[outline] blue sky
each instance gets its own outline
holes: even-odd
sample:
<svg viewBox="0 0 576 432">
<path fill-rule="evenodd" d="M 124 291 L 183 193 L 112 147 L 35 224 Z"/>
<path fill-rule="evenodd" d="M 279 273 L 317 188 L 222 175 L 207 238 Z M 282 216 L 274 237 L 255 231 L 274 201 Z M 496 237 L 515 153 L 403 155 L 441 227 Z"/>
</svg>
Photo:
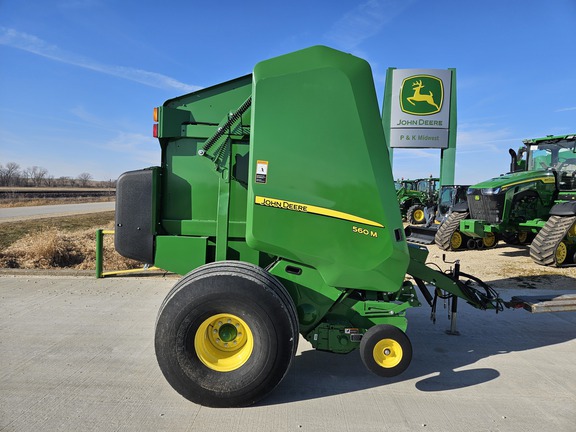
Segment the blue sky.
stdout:
<svg viewBox="0 0 576 432">
<path fill-rule="evenodd" d="M 75 177 L 87 171 L 97 180 L 116 179 L 121 172 L 160 164 L 160 150 L 152 135 L 152 109 L 172 97 L 250 73 L 257 62 L 320 43 L 359 56 L 371 63 L 378 97 L 382 101 L 387 67 L 457 69 L 458 136 L 455 179 L 457 183 L 474 183 L 505 172 L 509 164 L 508 147 L 518 148 L 521 139 L 576 132 L 576 0 L 457 0 L 263 1 L 211 1 L 173 0 L 153 1 L 113 0 L 0 0 L 0 164 L 15 162 L 23 168 L 40 165 L 55 177 Z M 411 149 L 394 152 L 394 176 L 406 178 L 439 173 L 439 151 Z"/>
</svg>

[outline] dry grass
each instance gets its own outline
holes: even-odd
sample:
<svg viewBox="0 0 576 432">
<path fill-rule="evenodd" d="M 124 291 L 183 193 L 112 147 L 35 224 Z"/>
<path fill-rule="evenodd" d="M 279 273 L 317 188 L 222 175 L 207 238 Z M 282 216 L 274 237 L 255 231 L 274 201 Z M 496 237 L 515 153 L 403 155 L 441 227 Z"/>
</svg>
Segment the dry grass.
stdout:
<svg viewBox="0 0 576 432">
<path fill-rule="evenodd" d="M 65 268 L 80 270 L 86 270 L 95 269 L 96 262 L 95 243 L 95 233 L 98 228 L 113 229 L 113 212 L 107 212 L 98 216 L 92 215 L 84 215 L 64 218 L 5 224 L 0 224 L 0 237 L 4 237 L 2 231 L 13 233 L 8 244 L 4 244 L 0 253 L 0 268 L 42 269 Z M 142 267 L 141 263 L 121 257 L 114 249 L 113 236 L 104 236 L 103 261 L 106 269 L 118 270 Z M 10 227 L 18 227 L 15 237 L 15 230 Z"/>
</svg>

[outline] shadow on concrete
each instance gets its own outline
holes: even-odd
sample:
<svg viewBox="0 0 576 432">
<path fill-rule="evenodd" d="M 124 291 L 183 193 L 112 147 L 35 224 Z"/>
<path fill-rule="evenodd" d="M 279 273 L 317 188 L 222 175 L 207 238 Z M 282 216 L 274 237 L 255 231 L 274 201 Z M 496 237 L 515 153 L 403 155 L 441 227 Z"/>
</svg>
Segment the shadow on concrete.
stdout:
<svg viewBox="0 0 576 432">
<path fill-rule="evenodd" d="M 321 352 L 305 347 L 306 341 L 300 339 L 302 354 L 295 357 L 292 367 L 283 381 L 260 405 L 273 405 L 296 401 L 308 400 L 385 386 L 392 386 L 397 382 L 413 381 L 416 389 L 423 392 L 439 392 L 474 386 L 497 379 L 502 375 L 496 368 L 472 366 L 490 357 L 533 350 L 570 341 L 576 338 L 576 312 L 532 314 L 523 310 L 506 310 L 497 314 L 493 311 L 479 311 L 461 303 L 458 318 L 459 337 L 445 334 L 450 324 L 445 311 L 439 306 L 437 323 L 433 324 L 429 318 L 429 308 L 423 307 L 408 312 L 409 326 L 407 333 L 413 346 L 413 358 L 408 370 L 396 378 L 382 378 L 371 373 L 365 368 L 358 351 L 343 355 Z M 514 373 L 506 367 L 507 374 Z"/>
<path fill-rule="evenodd" d="M 494 280 L 487 282 L 489 285 L 498 291 L 503 288 L 537 289 L 556 290 L 576 289 L 576 280 L 572 277 L 556 274 L 538 274 L 540 275 L 518 276 Z"/>
</svg>

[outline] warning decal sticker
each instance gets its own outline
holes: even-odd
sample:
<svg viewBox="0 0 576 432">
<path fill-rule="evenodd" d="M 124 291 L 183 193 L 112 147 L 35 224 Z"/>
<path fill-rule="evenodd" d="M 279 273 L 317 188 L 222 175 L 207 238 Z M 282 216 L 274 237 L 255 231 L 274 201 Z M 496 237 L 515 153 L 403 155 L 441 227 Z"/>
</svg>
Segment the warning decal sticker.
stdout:
<svg viewBox="0 0 576 432">
<path fill-rule="evenodd" d="M 267 182 L 268 161 L 264 161 L 258 160 L 257 162 L 256 171 L 255 182 L 263 184 Z"/>
</svg>

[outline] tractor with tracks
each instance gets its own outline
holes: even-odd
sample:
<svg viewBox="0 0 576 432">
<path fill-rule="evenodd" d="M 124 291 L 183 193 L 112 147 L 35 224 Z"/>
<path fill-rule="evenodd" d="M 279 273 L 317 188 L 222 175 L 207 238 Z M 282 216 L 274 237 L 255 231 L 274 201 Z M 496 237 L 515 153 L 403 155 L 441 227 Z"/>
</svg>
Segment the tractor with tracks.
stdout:
<svg viewBox="0 0 576 432">
<path fill-rule="evenodd" d="M 460 274 L 458 262 L 447 272 L 426 266 L 427 249 L 406 242 L 370 66 L 362 59 L 326 47 L 316 46 L 257 63 L 251 74 L 171 99 L 155 109 L 154 133 L 161 148 L 161 166 L 124 173 L 117 182 L 115 249 L 122 255 L 182 275 L 162 303 L 156 319 L 154 345 L 159 368 L 172 387 L 191 402 L 214 407 L 248 406 L 265 397 L 283 380 L 294 358 L 300 334 L 314 349 L 343 354 L 358 350 L 367 369 L 384 378 L 400 374 L 410 365 L 413 349 L 406 333 L 408 309 L 420 306 L 419 294 L 432 307 L 437 296 L 459 298 L 479 309 L 502 310 L 503 302 L 492 289 L 472 276 Z"/>
<path fill-rule="evenodd" d="M 561 266 L 573 260 L 576 250 L 576 135 L 570 134 L 523 140 L 524 145 L 517 153 L 511 149 L 511 168 L 509 173 L 471 186 L 467 193 L 467 202 L 454 208 L 452 213 L 438 230 L 434 241 L 440 248 L 446 250 L 455 250 L 466 247 L 471 248 L 494 247 L 500 239 L 509 244 L 530 244 L 530 255 L 537 264 Z"/>
</svg>

